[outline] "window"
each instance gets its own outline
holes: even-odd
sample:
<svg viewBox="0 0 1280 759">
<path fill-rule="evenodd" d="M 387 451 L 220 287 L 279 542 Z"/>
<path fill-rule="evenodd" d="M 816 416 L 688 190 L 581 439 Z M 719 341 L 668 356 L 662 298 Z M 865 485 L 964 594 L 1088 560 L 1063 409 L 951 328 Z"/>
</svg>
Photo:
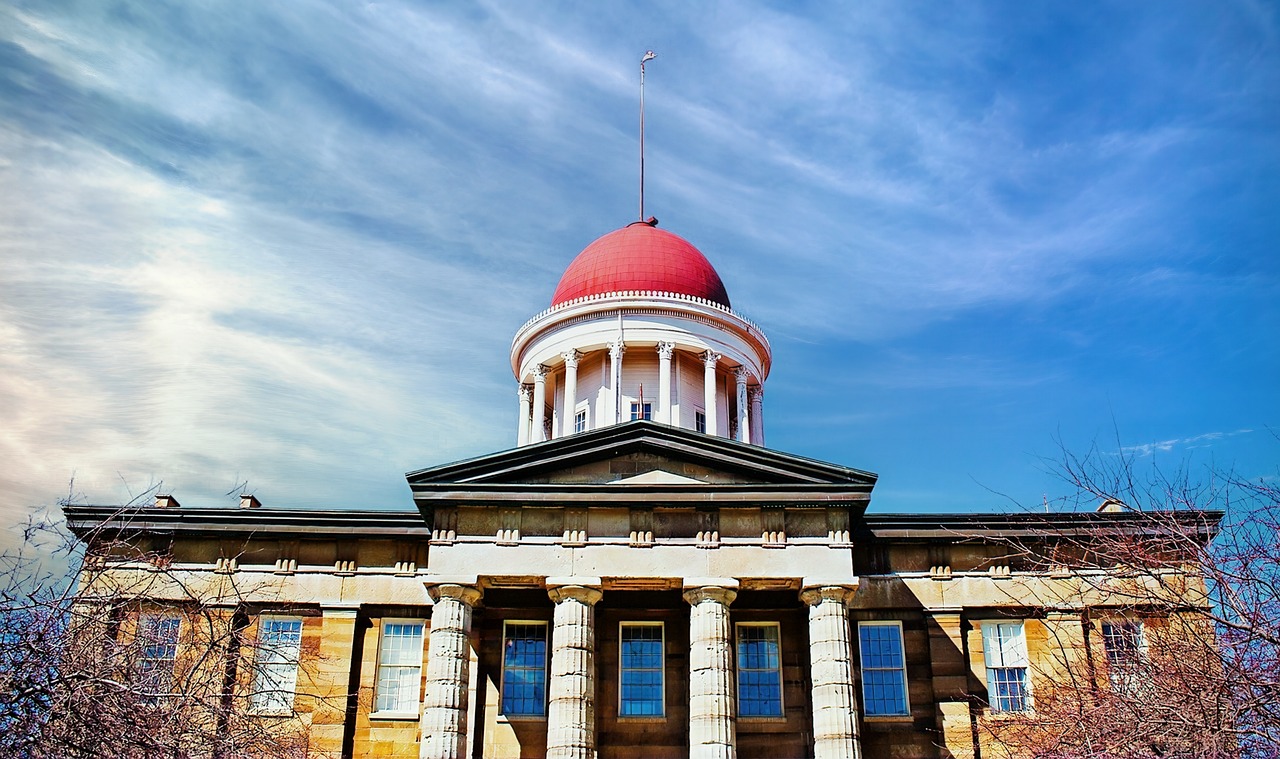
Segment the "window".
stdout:
<svg viewBox="0 0 1280 759">
<path fill-rule="evenodd" d="M 302 620 L 298 618 L 265 616 L 260 619 L 250 708 L 260 712 L 286 713 L 292 711 L 297 679 L 302 632 Z"/>
<path fill-rule="evenodd" d="M 141 645 L 141 653 L 139 664 L 141 683 L 147 692 L 146 698 L 153 701 L 158 696 L 168 692 L 172 688 L 180 626 L 180 617 L 145 616 L 140 619 L 138 632 Z"/>
<path fill-rule="evenodd" d="M 705 434 L 707 429 L 706 422 L 706 415 L 704 411 L 700 410 L 695 410 L 694 415 L 694 428 L 696 432 L 703 433 Z"/>
<path fill-rule="evenodd" d="M 643 419 L 648 420 L 652 420 L 652 403 L 646 402 L 642 404 L 634 401 L 631 405 L 631 420 Z"/>
<path fill-rule="evenodd" d="M 859 626 L 859 645 L 861 664 L 864 708 L 866 716 L 904 716 L 910 714 L 908 700 L 902 629 L 900 622 L 861 622 Z"/>
<path fill-rule="evenodd" d="M 663 628 L 661 623 L 623 623 L 620 628 L 620 716 L 641 717 L 664 716 L 664 673 Z"/>
<path fill-rule="evenodd" d="M 382 627 L 375 702 L 375 712 L 415 713 L 419 712 L 422 653 L 423 647 L 424 625 L 423 621 L 401 620 L 384 620 Z"/>
<path fill-rule="evenodd" d="M 583 409 L 576 412 L 574 426 L 576 434 L 587 430 L 587 409 Z"/>
<path fill-rule="evenodd" d="M 501 712 L 508 716 L 544 716 L 546 712 L 546 681 L 547 625 L 542 622 L 504 622 L 504 654 L 503 659 Z"/>
<path fill-rule="evenodd" d="M 982 624 L 983 648 L 987 673 L 989 702 L 993 711 L 1002 712 L 1026 711 L 1030 706 L 1027 676 L 1028 659 L 1022 622 L 990 622 Z"/>
<path fill-rule="evenodd" d="M 1119 691 L 1131 693 L 1137 689 L 1141 682 L 1140 668 L 1146 656 L 1142 622 L 1135 620 L 1109 620 L 1100 624 L 1108 665 L 1108 672 L 1112 685 Z"/>
<path fill-rule="evenodd" d="M 736 625 L 739 717 L 779 717 L 783 715 L 779 635 L 779 626 L 775 623 L 745 623 Z"/>
</svg>

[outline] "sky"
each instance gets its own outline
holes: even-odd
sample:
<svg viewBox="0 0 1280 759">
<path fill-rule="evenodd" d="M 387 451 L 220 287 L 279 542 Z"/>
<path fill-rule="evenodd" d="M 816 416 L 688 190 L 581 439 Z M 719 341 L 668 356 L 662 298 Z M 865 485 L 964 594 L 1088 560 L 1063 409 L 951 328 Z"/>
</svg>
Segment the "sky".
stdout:
<svg viewBox="0 0 1280 759">
<path fill-rule="evenodd" d="M 703 251 L 721 273 L 736 309 L 765 328 L 775 353 L 764 402 L 768 446 L 879 473 L 874 512 L 954 512 L 1033 508 L 1065 491 L 1052 464 L 1064 450 L 1130 457 L 1141 466 L 1227 468 L 1247 478 L 1276 477 L 1280 451 L 1280 7 L 1250 0 L 1163 3 L 667 2 L 29 2 L 0 5 L 0 530 L 65 499 L 117 504 L 155 485 L 189 506 L 234 506 L 242 489 L 274 507 L 412 509 L 404 472 L 513 447 L 518 396 L 508 357 L 514 330 L 548 304 L 561 272 L 587 243 L 636 219 L 638 62 L 646 49 L 646 211 Z"/>
</svg>

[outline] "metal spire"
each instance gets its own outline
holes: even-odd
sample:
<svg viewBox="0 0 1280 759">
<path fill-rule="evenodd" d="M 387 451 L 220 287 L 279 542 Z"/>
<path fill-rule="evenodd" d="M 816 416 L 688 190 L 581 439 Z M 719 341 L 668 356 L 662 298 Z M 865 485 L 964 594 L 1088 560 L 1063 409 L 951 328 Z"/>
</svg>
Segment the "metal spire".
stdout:
<svg viewBox="0 0 1280 759">
<path fill-rule="evenodd" d="M 645 53 L 640 63 L 640 182 L 639 219 L 645 221 L 644 199 L 645 183 L 644 154 L 644 87 L 645 63 L 656 58 L 656 54 L 651 50 Z"/>
</svg>

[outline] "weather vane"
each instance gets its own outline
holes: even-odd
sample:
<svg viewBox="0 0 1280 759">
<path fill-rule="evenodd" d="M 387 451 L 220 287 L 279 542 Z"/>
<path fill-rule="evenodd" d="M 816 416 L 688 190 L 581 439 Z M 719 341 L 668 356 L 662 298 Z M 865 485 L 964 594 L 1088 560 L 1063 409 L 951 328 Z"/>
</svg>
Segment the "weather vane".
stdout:
<svg viewBox="0 0 1280 759">
<path fill-rule="evenodd" d="M 649 50 L 643 56 L 640 63 L 640 182 L 639 219 L 645 221 L 644 199 L 645 181 L 644 156 L 644 85 L 645 63 L 657 57 L 653 51 Z"/>
</svg>

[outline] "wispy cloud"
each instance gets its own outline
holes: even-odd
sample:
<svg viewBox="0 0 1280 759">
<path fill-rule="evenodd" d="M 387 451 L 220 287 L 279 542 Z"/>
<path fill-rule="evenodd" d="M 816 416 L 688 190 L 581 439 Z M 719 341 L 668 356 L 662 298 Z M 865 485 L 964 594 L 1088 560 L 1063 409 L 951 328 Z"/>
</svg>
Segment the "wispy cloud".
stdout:
<svg viewBox="0 0 1280 759">
<path fill-rule="evenodd" d="M 1192 450 L 1212 447 L 1216 443 L 1229 438 L 1254 432 L 1252 429 L 1239 429 L 1234 431 L 1224 432 L 1209 432 L 1185 438 L 1178 438 L 1146 443 L 1132 446 L 1124 446 L 1120 449 L 1122 453 L 1135 455 L 1141 457 L 1151 456 L 1156 453 L 1166 453 L 1178 449 Z"/>
</svg>

